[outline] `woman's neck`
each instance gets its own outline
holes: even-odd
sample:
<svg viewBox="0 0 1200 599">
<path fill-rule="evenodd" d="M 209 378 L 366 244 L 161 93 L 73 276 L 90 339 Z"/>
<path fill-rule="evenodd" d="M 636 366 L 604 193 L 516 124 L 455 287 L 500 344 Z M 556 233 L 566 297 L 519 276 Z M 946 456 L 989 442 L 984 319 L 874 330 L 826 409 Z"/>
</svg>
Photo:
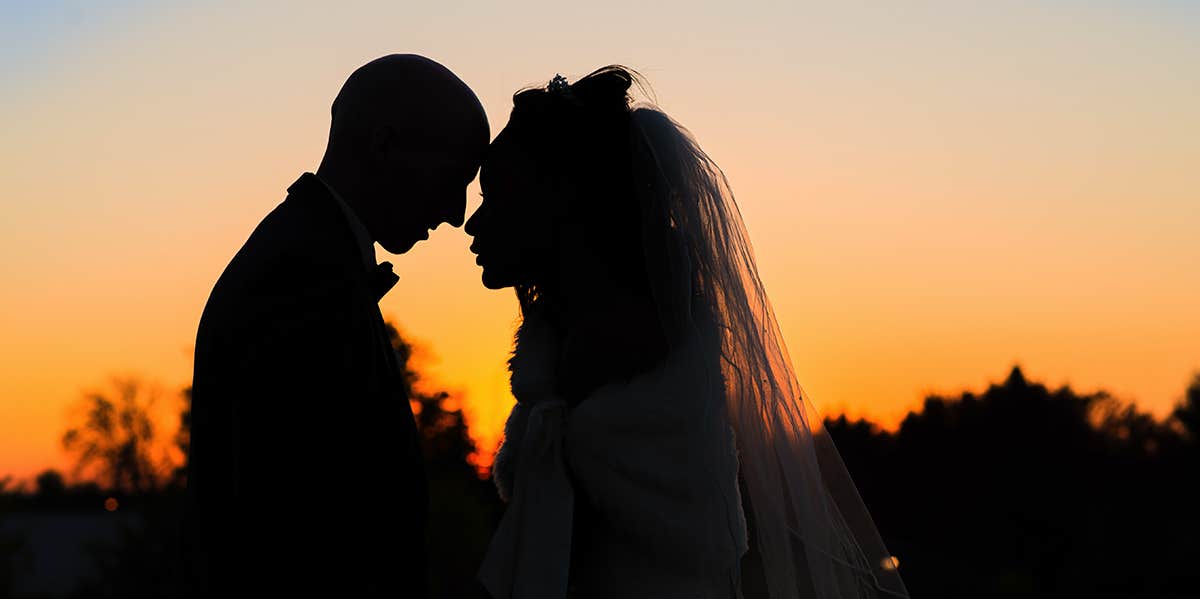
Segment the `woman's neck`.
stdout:
<svg viewBox="0 0 1200 599">
<path fill-rule="evenodd" d="M 647 293 L 641 293 L 628 283 L 604 276 L 594 276 L 598 271 L 592 271 L 593 276 L 574 275 L 564 278 L 565 284 L 556 296 L 548 297 L 548 316 L 557 313 L 561 332 L 558 374 L 558 387 L 571 404 L 580 401 L 597 388 L 609 382 L 624 380 L 649 369 L 659 362 L 666 353 L 666 344 L 654 304 Z"/>
</svg>

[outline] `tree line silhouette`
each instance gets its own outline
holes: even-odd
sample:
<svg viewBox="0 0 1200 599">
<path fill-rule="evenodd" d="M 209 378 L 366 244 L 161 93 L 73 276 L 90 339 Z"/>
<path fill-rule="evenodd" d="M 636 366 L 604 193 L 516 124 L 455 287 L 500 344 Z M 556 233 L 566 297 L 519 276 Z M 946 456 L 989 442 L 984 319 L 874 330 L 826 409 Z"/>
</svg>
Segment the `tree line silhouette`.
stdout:
<svg viewBox="0 0 1200 599">
<path fill-rule="evenodd" d="M 1180 405 L 1162 422 L 1103 391 L 1083 395 L 1066 386 L 1054 390 L 1027 380 L 1019 367 L 1014 367 L 1006 380 L 979 394 L 964 392 L 956 397 L 928 396 L 921 410 L 909 413 L 896 432 L 885 432 L 866 420 L 829 419 L 826 424 L 891 551 L 898 556 L 902 573 L 914 597 L 1200 597 L 1200 575 L 1194 541 L 1200 533 L 1200 496 L 1195 483 L 1200 454 L 1200 373 L 1194 377 Z"/>
<path fill-rule="evenodd" d="M 955 397 L 930 396 L 892 432 L 869 421 L 830 417 L 825 422 L 914 597 L 1200 597 L 1200 574 L 1192 544 L 1200 533 L 1200 494 L 1193 483 L 1200 461 L 1200 372 L 1195 376 L 1172 415 L 1160 420 L 1102 391 L 1081 394 L 1067 386 L 1054 389 L 1027 380 L 1019 367 L 980 394 L 966 391 Z M 16 592 L 28 565 L 30 539 L 4 526 L 6 515 L 35 512 L 120 513 L 136 517 L 120 521 L 117 534 L 88 546 L 93 567 L 68 597 L 172 597 L 180 595 L 177 538 L 185 466 L 164 455 L 148 411 L 155 397 L 135 380 L 116 380 L 111 392 L 86 395 L 84 417 L 65 432 L 61 443 L 76 459 L 73 478 L 87 473 L 91 482 L 68 484 L 63 474 L 49 469 L 38 476 L 31 490 L 0 478 L 0 597 L 40 597 Z M 429 587 L 432 597 L 485 597 L 474 575 L 503 507 L 491 483 L 474 465 L 475 448 L 457 398 L 444 391 L 427 391 L 413 363 L 413 345 L 391 324 L 387 325 L 420 430 L 430 485 Z M 185 457 L 189 441 L 189 390 L 184 390 L 179 433 L 168 441 Z M 312 481 L 296 481 L 297 494 Z"/>
</svg>

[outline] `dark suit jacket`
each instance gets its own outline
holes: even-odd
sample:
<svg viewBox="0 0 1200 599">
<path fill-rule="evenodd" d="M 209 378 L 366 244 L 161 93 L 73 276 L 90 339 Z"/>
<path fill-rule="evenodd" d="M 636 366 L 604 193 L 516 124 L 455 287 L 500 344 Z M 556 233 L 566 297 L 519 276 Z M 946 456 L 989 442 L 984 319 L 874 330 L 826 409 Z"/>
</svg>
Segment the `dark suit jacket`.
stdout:
<svg viewBox="0 0 1200 599">
<path fill-rule="evenodd" d="M 288 190 L 290 195 L 260 223 L 216 283 L 200 320 L 195 351 L 187 504 L 183 538 L 195 593 L 201 596 L 290 596 L 291 591 L 328 597 L 425 597 L 426 577 L 425 534 L 427 487 L 415 424 L 401 375 L 372 288 L 372 272 L 365 266 L 348 223 L 336 200 L 313 174 L 305 173 Z"/>
</svg>

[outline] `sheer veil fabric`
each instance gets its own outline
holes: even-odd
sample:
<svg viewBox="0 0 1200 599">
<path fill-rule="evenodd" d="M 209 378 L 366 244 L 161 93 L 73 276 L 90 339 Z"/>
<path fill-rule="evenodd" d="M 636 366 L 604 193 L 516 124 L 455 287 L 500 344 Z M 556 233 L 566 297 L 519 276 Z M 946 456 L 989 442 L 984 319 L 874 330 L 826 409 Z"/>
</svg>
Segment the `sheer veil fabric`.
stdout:
<svg viewBox="0 0 1200 599">
<path fill-rule="evenodd" d="M 725 175 L 682 126 L 651 104 L 636 104 L 631 111 L 631 140 L 647 267 L 658 312 L 669 342 L 676 345 L 698 338 L 719 354 L 719 384 L 724 386 L 725 411 L 734 432 L 745 501 L 751 513 L 748 535 L 760 561 L 765 589 L 746 590 L 746 597 L 788 598 L 909 597 L 901 577 L 814 406 L 797 381 L 783 339 L 757 269 L 750 241 Z"/>
</svg>

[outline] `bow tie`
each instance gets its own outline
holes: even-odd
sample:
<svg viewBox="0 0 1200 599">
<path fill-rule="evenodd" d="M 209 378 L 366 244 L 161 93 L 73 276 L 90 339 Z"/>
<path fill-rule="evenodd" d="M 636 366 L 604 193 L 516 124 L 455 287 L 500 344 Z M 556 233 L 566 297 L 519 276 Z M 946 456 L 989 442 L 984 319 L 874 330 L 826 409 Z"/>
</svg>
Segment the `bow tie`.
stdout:
<svg viewBox="0 0 1200 599">
<path fill-rule="evenodd" d="M 393 271 L 393 265 L 389 262 L 383 262 L 376 265 L 374 269 L 369 272 L 370 286 L 373 294 L 377 302 L 395 285 L 399 278 Z"/>
</svg>

